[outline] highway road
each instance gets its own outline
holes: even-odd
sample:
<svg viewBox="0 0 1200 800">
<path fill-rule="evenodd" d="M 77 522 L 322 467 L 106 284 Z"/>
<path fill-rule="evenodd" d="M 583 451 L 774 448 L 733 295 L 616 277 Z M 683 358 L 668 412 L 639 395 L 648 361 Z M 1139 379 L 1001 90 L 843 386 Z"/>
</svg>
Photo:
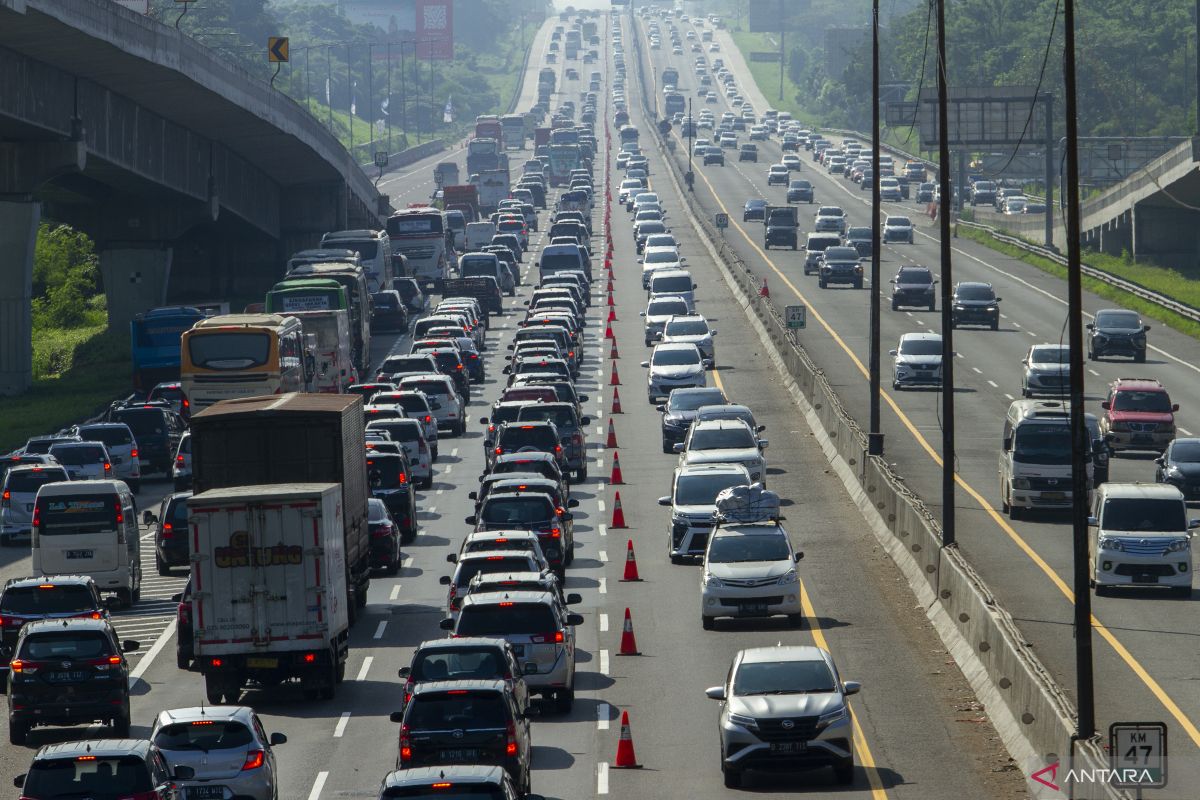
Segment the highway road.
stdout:
<svg viewBox="0 0 1200 800">
<path fill-rule="evenodd" d="M 997 470 L 1003 414 L 1011 401 L 1020 395 L 1021 360 L 1031 344 L 1066 342 L 1065 283 L 1034 268 L 964 239 L 954 241 L 954 280 L 987 281 L 1003 299 L 1000 331 L 961 329 L 956 330 L 956 417 L 958 489 L 954 501 L 960 546 L 1019 624 L 1033 648 L 1061 685 L 1074 694 L 1070 528 L 1065 516 L 1049 515 L 1014 523 L 1001 514 Z M 1180 600 L 1149 591 L 1093 599 L 1098 728 L 1105 732 L 1110 722 L 1135 719 L 1167 721 L 1177 763 L 1194 777 L 1196 749 L 1200 746 L 1200 695 L 1194 682 L 1195 598 Z M 777 140 L 759 144 L 759 162 L 696 168 L 695 195 L 707 213 L 728 211 L 731 222 L 725 237 L 754 272 L 766 276 L 776 305 L 801 302 L 809 306 L 809 325 L 801 341 L 837 387 L 853 415 L 865 426 L 868 415 L 868 292 L 839 287 L 818 289 L 816 277 L 802 275 L 803 252 L 763 251 L 761 222 L 742 222 L 741 205 L 752 196 L 783 204 L 784 188 L 765 184 L 768 167 L 782 156 Z M 883 418 L 887 457 L 936 514 L 941 514 L 939 392 L 891 390 L 891 349 L 903 332 L 940 331 L 940 312 L 889 311 L 889 285 L 882 286 Z M 1182 437 L 1200 430 L 1200 342 L 1154 323 L 1147 362 L 1136 365 L 1122 359 L 1086 364 L 1087 409 L 1097 415 L 1108 383 L 1118 377 L 1151 377 L 1161 380 L 1181 408 L 1176 420 Z M 812 229 L 808 211 L 823 203 L 842 206 L 852 225 L 870 225 L 870 195 L 811 161 L 811 153 L 802 151 L 804 166 L 797 176 L 812 180 L 817 190 L 814 207 L 801 206 L 801 236 Z M 881 274 L 885 282 L 903 264 L 923 264 L 939 270 L 939 232 L 919 206 L 909 202 L 885 205 L 882 212 L 910 216 L 917 224 L 915 243 L 885 246 Z M 724 58 L 749 104 L 759 112 L 770 107 L 727 33 L 716 33 L 721 52 L 704 55 Z M 672 57 L 668 50 L 648 51 L 659 72 L 667 63 L 679 67 L 681 91 L 696 99 L 693 53 Z M 1112 481 L 1154 481 L 1154 464 L 1148 456 L 1115 457 Z M 1084 293 L 1087 316 L 1113 302 Z M 698 100 L 693 107 L 735 112 L 721 95 L 716 106 Z M 681 165 L 686 161 L 686 140 L 682 140 L 675 157 Z"/>
<path fill-rule="evenodd" d="M 599 259 L 580 388 L 593 421 L 589 444 L 590 478 L 574 488 L 577 552 L 566 587 L 582 594 L 576 701 L 570 715 L 539 718 L 533 725 L 533 791 L 557 799 L 599 796 L 682 798 L 734 796 L 720 785 L 716 703 L 703 697 L 705 687 L 721 683 L 737 650 L 750 646 L 811 642 L 831 649 L 844 679 L 862 680 L 863 692 L 852 699 L 859 767 L 852 787 L 835 787 L 830 771 L 752 778 L 749 789 L 769 797 L 836 790 L 852 798 L 950 799 L 1019 796 L 1024 785 L 961 674 L 821 454 L 702 243 L 685 220 L 682 201 L 660 177 L 665 163 L 650 149 L 651 173 L 698 284 L 697 306 L 719 328 L 717 364 L 710 377 L 732 400 L 749 404 L 767 429 L 769 485 L 786 500 L 786 528 L 806 557 L 799 566 L 805 600 L 806 626 L 797 630 L 778 623 L 721 624 L 713 632 L 700 629 L 697 566 L 671 566 L 664 550 L 670 516 L 656 501 L 667 492 L 675 457 L 661 453 L 658 412 L 645 402 L 641 311 L 645 304 L 627 214 L 618 206 L 612 210 L 615 360 L 604 340 L 606 285 Z M 268 731 L 285 732 L 290 740 L 277 749 L 284 799 L 375 798 L 380 781 L 396 760 L 397 729 L 387 717 L 399 705 L 398 670 L 421 640 L 440 637 L 446 592 L 437 579 L 449 571 L 445 559 L 467 533 L 472 491 L 483 468 L 481 417 L 502 389 L 502 357 L 521 316 L 521 302 L 528 297 L 543 225 L 524 260 L 525 284 L 488 335 L 488 376 L 469 408 L 471 423 L 463 438 L 442 440 L 433 488 L 419 493 L 421 530 L 398 576 L 373 579 L 366 610 L 354 629 L 346 680 L 332 701 L 305 702 L 298 688 L 246 692 L 241 701 L 257 708 Z M 149 580 L 143 602 L 115 622 L 123 635 L 139 637 L 143 648 L 135 658 L 134 735 L 146 735 L 158 710 L 200 703 L 203 681 L 175 667 L 172 595 L 183 578 Z M 38 729 L 30 737 L 31 748 L 0 749 L 0 782 L 24 771 L 34 746 L 86 735 L 82 729 Z M 629 711 L 640 770 L 612 770 L 621 711 Z M 393 198 L 426 190 L 433 164 L 391 177 Z M 0 551 L 0 579 L 29 573 L 28 552 L 15 548 Z M 617 656 L 625 609 L 631 612 L 641 656 Z M 616 152 L 598 123 L 598 198 Z M 406 336 L 373 338 L 372 361 L 407 348 Z M 628 541 L 635 545 L 642 582 L 621 581 Z M 168 483 L 147 482 L 138 501 L 148 509 L 169 489 Z M 612 371 L 618 371 L 623 414 L 612 414 Z M 584 84 L 561 81 L 557 102 L 577 97 Z M 617 492 L 629 529 L 611 528 Z M 596 251 L 602 252 L 604 209 L 595 210 Z M 625 483 L 607 485 L 618 452 Z M 525 86 L 535 85 L 542 58 L 531 58 Z M 617 453 L 603 447 L 611 419 L 617 439 Z M 611 97 L 601 96 L 601 120 L 612 120 Z M 647 132 L 651 124 L 634 108 L 634 120 Z M 611 60 L 607 38 L 600 49 Z"/>
</svg>

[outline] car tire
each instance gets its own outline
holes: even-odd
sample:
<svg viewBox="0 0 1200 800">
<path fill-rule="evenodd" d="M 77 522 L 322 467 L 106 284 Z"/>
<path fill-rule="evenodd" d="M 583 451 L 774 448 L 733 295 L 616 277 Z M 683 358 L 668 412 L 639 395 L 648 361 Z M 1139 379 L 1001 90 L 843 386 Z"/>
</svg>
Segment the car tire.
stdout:
<svg viewBox="0 0 1200 800">
<path fill-rule="evenodd" d="M 805 619 L 804 613 L 799 613 L 797 614 L 791 614 L 787 615 L 787 620 L 789 625 L 794 628 L 803 628 Z"/>
<path fill-rule="evenodd" d="M 220 705 L 223 697 L 222 687 L 220 682 L 214 675 L 208 674 L 205 677 L 205 696 L 210 705 Z"/>
<path fill-rule="evenodd" d="M 703 630 L 715 630 L 715 618 L 702 615 L 701 619 L 702 625 Z"/>
<path fill-rule="evenodd" d="M 819 288 L 823 289 L 827 288 L 827 284 L 825 280 L 823 279 L 819 279 Z"/>
<path fill-rule="evenodd" d="M 9 725 L 9 740 L 11 745 L 21 747 L 25 746 L 30 728 L 29 723 L 20 723 L 14 720 L 10 716 Z"/>
<path fill-rule="evenodd" d="M 855 767 L 853 756 L 833 764 L 833 768 L 835 780 L 840 784 L 845 785 L 850 785 L 854 783 Z"/>
<path fill-rule="evenodd" d="M 555 702 L 556 712 L 563 714 L 569 714 L 572 709 L 575 695 L 573 688 L 567 688 L 556 693 Z"/>
<path fill-rule="evenodd" d="M 1024 509 L 1016 506 L 1009 502 L 1008 506 L 1008 516 L 1011 521 L 1019 521 L 1024 515 Z"/>
<path fill-rule="evenodd" d="M 162 577 L 169 577 L 171 574 L 170 568 L 162 561 L 161 557 L 156 554 L 155 558 L 157 573 Z"/>
<path fill-rule="evenodd" d="M 439 458 L 439 452 L 438 447 L 436 444 L 431 447 L 431 458 L 434 462 Z"/>
<path fill-rule="evenodd" d="M 860 291 L 863 287 L 863 282 L 861 279 L 853 282 L 853 288 Z"/>
<path fill-rule="evenodd" d="M 116 593 L 121 606 L 124 608 L 130 608 L 133 604 L 133 595 L 131 590 L 119 589 Z"/>
<path fill-rule="evenodd" d="M 1146 359 L 1146 354 L 1143 350 L 1142 352 L 1136 353 L 1134 357 L 1134 363 L 1145 363 Z"/>
<path fill-rule="evenodd" d="M 420 482 L 419 487 L 423 490 L 428 490 L 432 488 L 433 484 L 433 480 L 432 475 L 431 477 L 424 479 Z"/>
<path fill-rule="evenodd" d="M 930 302 L 927 307 L 927 310 L 931 312 L 935 310 L 935 301 L 930 301 Z"/>
<path fill-rule="evenodd" d="M 990 328 L 993 331 L 998 331 L 999 327 L 999 324 L 998 319 L 991 323 Z"/>
<path fill-rule="evenodd" d="M 585 462 L 576 472 L 576 479 L 577 483 L 581 483 L 587 479 L 588 475 L 588 468 Z"/>
<path fill-rule="evenodd" d="M 176 656 L 177 658 L 177 668 L 181 670 L 187 670 L 190 665 L 190 659 L 183 653 L 177 650 Z"/>
</svg>

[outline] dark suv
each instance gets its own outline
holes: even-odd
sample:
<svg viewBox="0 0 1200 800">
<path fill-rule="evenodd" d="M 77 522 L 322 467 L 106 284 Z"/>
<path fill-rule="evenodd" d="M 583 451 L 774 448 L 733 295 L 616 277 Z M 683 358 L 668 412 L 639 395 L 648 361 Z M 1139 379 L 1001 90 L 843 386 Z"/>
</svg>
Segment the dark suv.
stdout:
<svg viewBox="0 0 1200 800">
<path fill-rule="evenodd" d="M 176 766 L 173 776 L 161 752 L 146 740 L 118 739 L 99 739 L 68 742 L 44 746 L 36 754 L 28 772 L 14 778 L 14 785 L 21 789 L 21 797 L 31 800 L 76 800 L 83 798 L 102 800 L 109 798 L 135 798 L 139 800 L 184 800 L 184 790 L 175 784 L 175 780 L 190 780 L 194 775 L 194 769 L 186 766 Z"/>
<path fill-rule="evenodd" d="M 523 796 L 530 791 L 531 751 L 529 711 L 521 712 L 513 693 L 503 680 L 465 680 L 461 681 L 439 681 L 416 684 L 404 710 L 391 713 L 390 718 L 401 725 L 396 765 L 398 769 L 434 765 L 489 764 L 504 767 Z"/>
<path fill-rule="evenodd" d="M 951 313 L 951 328 L 963 325 L 977 325 L 990 327 L 994 331 L 999 329 L 999 316 L 998 305 L 1002 298 L 997 297 L 991 284 L 978 282 L 959 282 L 954 288 Z"/>
<path fill-rule="evenodd" d="M 405 704 L 410 700 L 415 684 L 432 681 L 467 680 L 503 680 L 513 693 L 518 707 L 524 709 L 528 706 L 529 694 L 520 665 L 512 645 L 500 637 L 458 637 L 454 638 L 428 640 L 419 645 L 413 654 L 410 665 L 399 669 L 399 677 L 405 681 L 403 697 Z"/>
<path fill-rule="evenodd" d="M 863 272 L 858 251 L 854 247 L 839 246 L 828 247 L 823 253 L 819 264 L 818 277 L 818 284 L 821 289 L 835 283 L 849 284 L 856 289 L 861 289 L 863 285 Z"/>
<path fill-rule="evenodd" d="M 30 729 L 36 725 L 72 726 L 100 721 L 110 724 L 117 738 L 128 738 L 130 726 L 129 666 L 124 654 L 138 649 L 139 643 L 133 640 L 119 642 L 116 632 L 107 619 L 76 618 L 33 621 L 21 628 L 9 666 L 8 696 L 9 700 L 9 736 L 11 744 L 23 747 Z"/>
<path fill-rule="evenodd" d="M 384 776 L 378 800 L 394 800 L 401 797 L 410 800 L 432 800 L 449 796 L 458 797 L 467 797 L 478 800 L 544 800 L 540 795 L 519 792 L 506 771 L 500 767 L 479 765 L 465 765 L 448 767 L 426 767 L 396 770 Z"/>
<path fill-rule="evenodd" d="M 187 501 L 193 494 L 189 491 L 167 495 L 161 503 L 156 517 L 153 521 L 155 526 L 155 556 L 157 571 L 160 576 L 168 576 L 173 567 L 190 567 L 190 557 L 188 539 L 188 516 Z"/>
<path fill-rule="evenodd" d="M 891 281 L 893 286 L 891 301 L 891 310 L 897 310 L 902 307 L 923 307 L 930 311 L 934 310 L 936 305 L 935 286 L 937 282 L 928 268 L 921 266 L 902 266 Z"/>
<path fill-rule="evenodd" d="M 110 408 L 105 421 L 125 423 L 130 428 L 138 445 L 140 464 L 143 472 L 161 472 L 170 475 L 178 444 L 185 430 L 185 425 L 181 417 L 173 411 L 165 400 Z"/>
<path fill-rule="evenodd" d="M 406 453 L 368 453 L 366 460 L 371 496 L 382 500 L 401 531 L 402 541 L 408 543 L 415 540 L 417 531 L 416 502 L 411 465 Z"/>
<path fill-rule="evenodd" d="M 1088 335 L 1087 342 L 1089 361 L 1113 355 L 1130 356 L 1137 364 L 1145 361 L 1147 348 L 1146 333 L 1150 330 L 1150 326 L 1144 325 L 1137 312 L 1120 309 L 1105 309 L 1097 312 L 1092 323 L 1087 324 Z"/>
<path fill-rule="evenodd" d="M 550 453 L 554 455 L 564 473 L 568 471 L 565 456 L 557 426 L 552 422 L 545 421 L 501 423 L 496 432 L 495 439 L 494 456 L 520 452 L 533 451 Z"/>
<path fill-rule="evenodd" d="M 574 404 L 565 402 L 531 403 L 518 410 L 518 422 L 537 421 L 549 421 L 554 423 L 559 435 L 567 468 L 574 471 L 575 479 L 578 483 L 586 480 L 588 473 L 587 463 L 586 426 L 591 424 L 591 417 L 578 415 Z"/>
<path fill-rule="evenodd" d="M 100 619 L 108 617 L 108 604 L 102 601 L 98 590 L 92 578 L 80 575 L 57 575 L 9 579 L 0 593 L 0 666 L 7 666 L 10 654 L 14 651 L 19 632 L 26 623 L 43 619 L 85 618 Z"/>
</svg>

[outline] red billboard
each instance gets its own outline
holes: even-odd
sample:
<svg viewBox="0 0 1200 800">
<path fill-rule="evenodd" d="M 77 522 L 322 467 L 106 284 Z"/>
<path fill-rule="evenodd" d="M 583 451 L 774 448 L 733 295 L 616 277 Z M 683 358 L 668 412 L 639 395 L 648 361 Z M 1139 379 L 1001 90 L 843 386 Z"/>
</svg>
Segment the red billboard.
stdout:
<svg viewBox="0 0 1200 800">
<path fill-rule="evenodd" d="M 453 23 L 452 0 L 416 0 L 416 52 L 419 58 L 441 60 L 453 60 Z"/>
</svg>

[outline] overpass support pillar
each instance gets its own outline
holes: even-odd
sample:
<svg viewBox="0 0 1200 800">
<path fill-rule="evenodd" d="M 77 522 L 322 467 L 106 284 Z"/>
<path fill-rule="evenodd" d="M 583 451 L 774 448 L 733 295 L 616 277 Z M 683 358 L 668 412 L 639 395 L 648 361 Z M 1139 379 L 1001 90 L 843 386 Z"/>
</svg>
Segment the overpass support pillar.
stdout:
<svg viewBox="0 0 1200 800">
<path fill-rule="evenodd" d="M 107 300 L 109 325 L 118 329 L 125 328 L 136 314 L 165 303 L 166 291 L 169 279 L 173 253 L 173 248 L 155 243 L 147 243 L 136 246 L 119 246 L 101 250 L 99 254 L 99 262 Z"/>
<path fill-rule="evenodd" d="M 35 247 L 40 216 L 40 204 L 31 200 L 12 200 L 0 199 L 0 395 L 20 394 L 29 388 L 32 382 L 32 272 Z"/>
</svg>

